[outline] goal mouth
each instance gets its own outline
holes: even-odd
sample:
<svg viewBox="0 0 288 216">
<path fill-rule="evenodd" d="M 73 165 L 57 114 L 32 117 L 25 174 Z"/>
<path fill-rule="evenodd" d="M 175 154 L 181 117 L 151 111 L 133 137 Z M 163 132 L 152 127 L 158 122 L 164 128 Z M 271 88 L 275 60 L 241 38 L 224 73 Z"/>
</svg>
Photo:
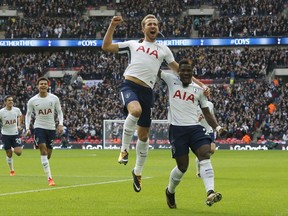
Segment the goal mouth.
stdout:
<svg viewBox="0 0 288 216">
<path fill-rule="evenodd" d="M 104 120 L 103 123 L 103 148 L 106 149 L 120 149 L 122 144 L 122 136 L 124 121 L 126 120 Z M 152 149 L 167 149 L 171 148 L 171 146 L 168 138 L 169 126 L 168 120 L 152 120 L 149 137 L 149 148 Z M 136 129 L 130 143 L 130 149 L 135 149 L 135 146 L 138 138 L 137 134 L 137 130 Z"/>
</svg>

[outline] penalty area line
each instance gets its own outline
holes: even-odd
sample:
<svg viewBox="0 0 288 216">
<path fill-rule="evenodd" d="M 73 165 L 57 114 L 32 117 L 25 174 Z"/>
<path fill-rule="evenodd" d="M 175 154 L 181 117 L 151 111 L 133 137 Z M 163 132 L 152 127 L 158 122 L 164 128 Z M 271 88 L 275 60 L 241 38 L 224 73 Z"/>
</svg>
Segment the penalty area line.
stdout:
<svg viewBox="0 0 288 216">
<path fill-rule="evenodd" d="M 16 195 L 19 194 L 32 193 L 46 191 L 56 190 L 65 189 L 81 187 L 84 187 L 96 185 L 100 185 L 116 183 L 122 182 L 131 181 L 131 179 L 125 179 L 121 180 L 115 180 L 111 181 L 99 182 L 83 184 L 76 185 L 64 186 L 51 186 L 48 188 L 38 189 L 32 190 L 20 191 L 5 193 L 0 194 L 0 198 L 2 196 Z M 141 179 L 148 179 L 153 177 L 145 177 Z"/>
</svg>

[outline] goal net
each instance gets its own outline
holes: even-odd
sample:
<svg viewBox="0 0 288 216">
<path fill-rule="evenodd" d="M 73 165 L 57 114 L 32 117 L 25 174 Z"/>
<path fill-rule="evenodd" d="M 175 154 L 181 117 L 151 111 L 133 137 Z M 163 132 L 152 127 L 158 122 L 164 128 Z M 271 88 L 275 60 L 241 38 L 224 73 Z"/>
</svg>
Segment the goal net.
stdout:
<svg viewBox="0 0 288 216">
<path fill-rule="evenodd" d="M 122 136 L 124 120 L 104 120 L 103 125 L 103 148 L 106 149 L 120 149 L 122 141 Z M 170 148 L 170 144 L 168 139 L 168 135 L 169 125 L 167 120 L 152 120 L 151 129 L 150 127 L 149 144 L 149 148 L 156 149 Z M 137 134 L 137 130 L 135 130 L 134 134 L 131 141 L 130 149 L 135 149 L 135 145 L 138 138 Z"/>
</svg>

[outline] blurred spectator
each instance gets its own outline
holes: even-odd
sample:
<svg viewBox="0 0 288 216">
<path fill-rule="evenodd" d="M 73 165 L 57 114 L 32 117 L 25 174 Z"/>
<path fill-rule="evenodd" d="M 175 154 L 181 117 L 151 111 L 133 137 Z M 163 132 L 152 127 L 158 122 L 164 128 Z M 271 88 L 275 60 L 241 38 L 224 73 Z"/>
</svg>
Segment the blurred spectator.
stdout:
<svg viewBox="0 0 288 216">
<path fill-rule="evenodd" d="M 247 133 L 243 136 L 242 141 L 246 144 L 250 144 L 251 142 L 251 138 Z"/>
</svg>

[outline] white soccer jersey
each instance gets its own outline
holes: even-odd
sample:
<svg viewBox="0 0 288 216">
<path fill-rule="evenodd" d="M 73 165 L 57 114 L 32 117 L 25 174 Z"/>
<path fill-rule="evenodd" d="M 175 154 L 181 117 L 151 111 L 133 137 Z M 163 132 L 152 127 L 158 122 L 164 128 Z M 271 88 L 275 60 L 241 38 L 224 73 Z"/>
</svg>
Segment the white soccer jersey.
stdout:
<svg viewBox="0 0 288 216">
<path fill-rule="evenodd" d="M 129 63 L 124 73 L 124 76 L 127 75 L 137 78 L 145 83 L 152 88 L 153 88 L 156 82 L 158 71 L 161 65 L 164 60 L 169 64 L 175 61 L 174 57 L 170 49 L 166 45 L 148 42 L 144 41 L 141 44 L 137 41 L 128 41 L 124 42 L 118 42 L 119 49 L 119 53 L 128 53 Z"/>
<path fill-rule="evenodd" d="M 3 135 L 18 135 L 18 116 L 19 118 L 22 114 L 19 108 L 13 106 L 11 110 L 7 110 L 6 107 L 5 107 L 0 110 L 0 119 L 2 123 L 2 127 L 1 132 Z"/>
<path fill-rule="evenodd" d="M 199 104 L 203 107 L 207 107 L 207 99 L 203 92 L 202 88 L 196 84 L 192 82 L 188 87 L 184 88 L 179 78 L 176 74 L 164 72 L 162 70 L 161 74 L 161 78 L 165 81 L 168 86 L 169 92 L 169 102 L 170 104 L 168 114 L 169 123 L 173 125 L 180 126 L 196 125 L 200 125 L 198 118 L 197 108 Z"/>
<path fill-rule="evenodd" d="M 209 125 L 204 116 L 200 107 L 199 105 L 198 108 L 198 118 L 201 115 L 203 115 L 204 118 L 200 121 L 201 125 L 207 129 L 205 130 L 209 133 L 213 133 L 214 132 L 213 128 Z M 212 115 L 214 115 L 214 106 L 212 102 L 208 101 L 207 102 L 207 103 L 209 110 Z"/>
<path fill-rule="evenodd" d="M 54 119 L 55 110 L 57 111 L 59 123 L 61 125 L 63 125 L 63 114 L 61 108 L 59 98 L 55 95 L 50 93 L 45 97 L 40 97 L 39 94 L 38 94 L 34 96 L 28 101 L 27 106 L 27 113 L 25 117 L 25 121 L 26 129 L 28 129 L 30 125 L 31 117 L 32 112 L 34 111 L 36 116 L 35 117 L 36 119 L 34 123 L 34 128 L 40 128 L 50 130 L 55 130 L 55 117 Z"/>
</svg>

